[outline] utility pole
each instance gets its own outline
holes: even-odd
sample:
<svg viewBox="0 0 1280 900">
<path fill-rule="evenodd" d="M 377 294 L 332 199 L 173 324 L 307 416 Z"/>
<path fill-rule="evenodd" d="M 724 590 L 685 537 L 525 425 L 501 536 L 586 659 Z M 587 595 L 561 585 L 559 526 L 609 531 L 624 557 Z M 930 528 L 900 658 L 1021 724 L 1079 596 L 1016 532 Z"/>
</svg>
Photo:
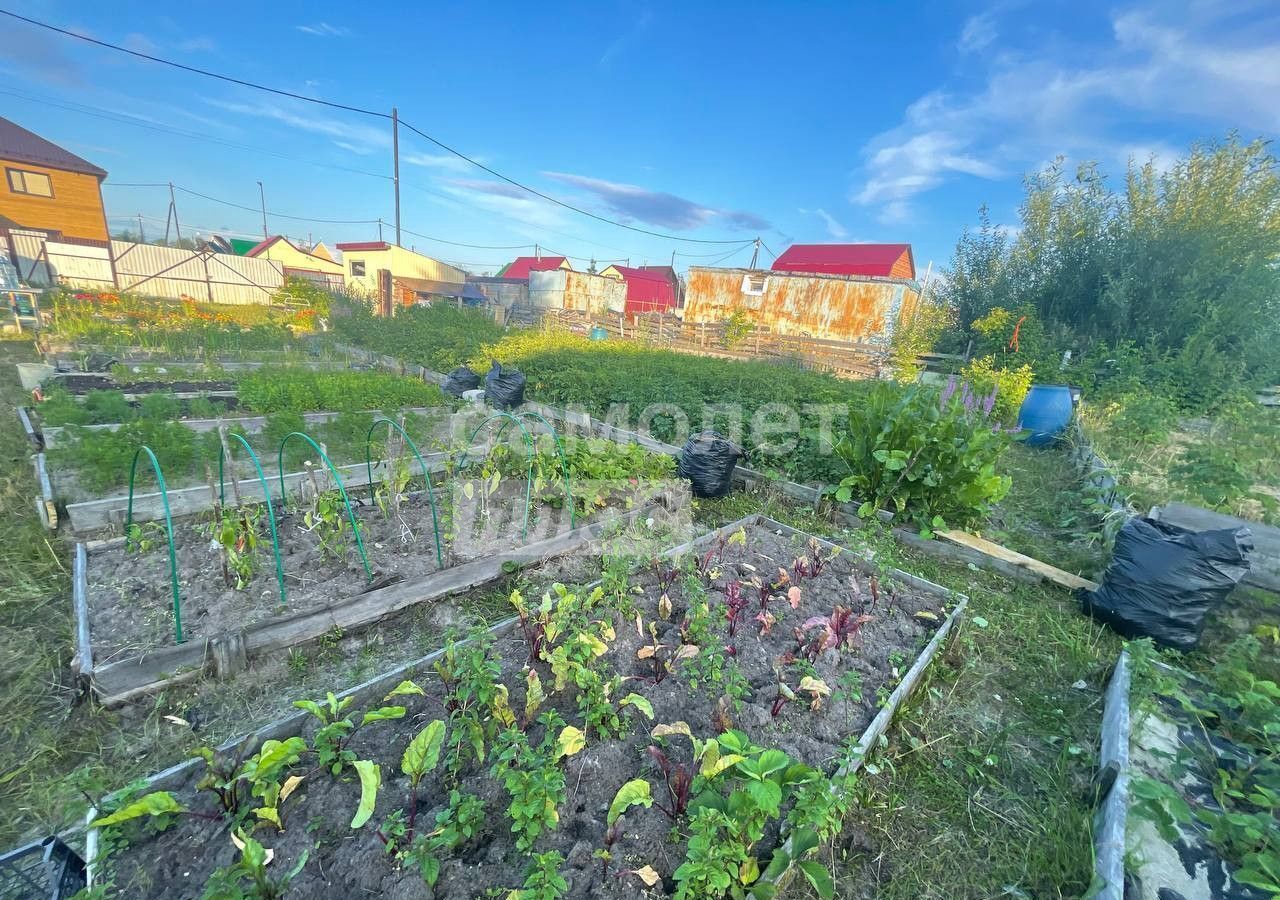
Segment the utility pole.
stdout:
<svg viewBox="0 0 1280 900">
<path fill-rule="evenodd" d="M 540 246 L 537 244 L 535 244 L 535 259 L 540 259 Z"/>
<path fill-rule="evenodd" d="M 397 107 L 393 107 L 392 111 L 393 135 L 393 178 L 395 215 L 396 245 L 401 247 L 401 211 L 399 165 L 399 124 Z"/>
<path fill-rule="evenodd" d="M 674 249 L 672 252 L 671 263 L 671 267 L 674 269 L 675 262 L 676 252 Z"/>
<path fill-rule="evenodd" d="M 260 189 L 260 196 L 263 224 L 263 228 L 264 240 L 269 239 L 269 235 L 265 199 L 265 192 L 262 180 L 257 182 Z"/>
<path fill-rule="evenodd" d="M 382 229 L 383 223 L 379 217 L 378 222 L 378 226 L 379 242 L 383 242 L 383 233 Z"/>
<path fill-rule="evenodd" d="M 173 233 L 178 237 L 178 241 L 182 243 L 182 225 L 178 225 L 178 198 L 174 196 L 173 189 L 173 182 L 169 182 L 169 206 L 173 206 Z M 168 232 L 169 228 L 168 219 L 165 222 L 165 232 Z M 165 237 L 169 237 L 167 233 Z"/>
<path fill-rule="evenodd" d="M 752 256 L 749 268 L 752 269 L 756 268 L 757 261 L 761 243 L 761 239 L 758 236 L 754 241 L 753 257 Z"/>
<path fill-rule="evenodd" d="M 137 215 L 139 226 L 140 243 L 146 243 L 145 237 L 145 233 L 143 225 L 143 217 L 141 213 Z"/>
</svg>

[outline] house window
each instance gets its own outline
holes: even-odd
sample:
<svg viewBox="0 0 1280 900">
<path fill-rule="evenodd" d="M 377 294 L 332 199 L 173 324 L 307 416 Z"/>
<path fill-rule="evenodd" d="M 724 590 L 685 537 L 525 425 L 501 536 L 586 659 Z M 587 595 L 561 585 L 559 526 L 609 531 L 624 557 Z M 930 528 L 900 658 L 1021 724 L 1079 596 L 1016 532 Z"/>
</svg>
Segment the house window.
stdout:
<svg viewBox="0 0 1280 900">
<path fill-rule="evenodd" d="M 350 264 L 351 270 L 351 275 L 354 277 L 363 277 L 366 273 L 366 268 L 364 260 L 352 260 Z"/>
<path fill-rule="evenodd" d="M 766 279 L 766 275 L 749 274 L 744 276 L 741 289 L 743 294 L 754 295 L 762 295 L 765 291 Z"/>
<path fill-rule="evenodd" d="M 7 169 L 9 187 L 13 193 L 26 194 L 36 196 L 53 198 L 53 192 L 50 178 L 47 174 L 16 169 Z"/>
</svg>

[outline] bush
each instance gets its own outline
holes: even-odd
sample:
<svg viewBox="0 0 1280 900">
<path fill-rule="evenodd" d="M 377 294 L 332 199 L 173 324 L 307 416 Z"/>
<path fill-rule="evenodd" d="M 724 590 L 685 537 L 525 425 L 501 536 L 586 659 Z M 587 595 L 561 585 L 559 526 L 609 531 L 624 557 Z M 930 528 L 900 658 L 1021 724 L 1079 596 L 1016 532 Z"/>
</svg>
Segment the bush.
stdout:
<svg viewBox="0 0 1280 900">
<path fill-rule="evenodd" d="M 972 361 L 962 369 L 961 377 L 979 397 L 986 397 L 994 393 L 993 417 L 995 421 L 1011 426 L 1016 424 L 1020 408 L 1033 380 L 1032 368 L 1028 363 L 1015 368 L 998 367 L 992 355 Z"/>
<path fill-rule="evenodd" d="M 961 390 L 943 394 L 915 385 L 902 392 L 891 385 L 879 384 L 850 412 L 847 434 L 838 443 L 835 451 L 851 472 L 841 482 L 835 496 L 841 501 L 862 500 L 861 516 L 867 517 L 876 509 L 888 509 L 896 515 L 909 517 L 923 528 L 937 528 L 944 522 L 962 523 L 980 517 L 1009 491 L 1011 478 L 996 473 L 996 462 L 1012 441 L 1012 433 L 992 423 L 989 409 L 964 385 Z"/>
<path fill-rule="evenodd" d="M 954 316 L 952 310 L 943 304 L 921 301 L 911 315 L 894 329 L 890 343 L 890 359 L 895 378 L 905 383 L 917 380 L 922 368 L 917 361 L 922 354 L 933 352 L 941 336 L 953 324 Z"/>
</svg>

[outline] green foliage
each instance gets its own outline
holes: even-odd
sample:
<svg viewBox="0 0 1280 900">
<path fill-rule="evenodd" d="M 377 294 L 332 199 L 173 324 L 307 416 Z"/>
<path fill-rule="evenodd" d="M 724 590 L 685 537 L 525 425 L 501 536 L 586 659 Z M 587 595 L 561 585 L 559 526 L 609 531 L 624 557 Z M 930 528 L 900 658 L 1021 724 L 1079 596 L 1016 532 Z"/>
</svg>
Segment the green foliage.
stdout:
<svg viewBox="0 0 1280 900">
<path fill-rule="evenodd" d="M 755 325 L 745 310 L 736 307 L 724 322 L 724 334 L 723 343 L 726 349 L 734 349 L 753 333 Z"/>
<path fill-rule="evenodd" d="M 310 852 L 304 850 L 293 868 L 273 877 L 267 872 L 267 865 L 270 859 L 262 845 L 251 836 L 237 830 L 235 840 L 242 849 L 241 858 L 234 865 L 216 870 L 206 884 L 201 900 L 277 900 L 284 897 L 291 882 L 306 864 Z"/>
<path fill-rule="evenodd" d="M 526 871 L 526 877 L 523 887 L 518 893 L 519 900 L 556 900 L 569 890 L 567 882 L 558 872 L 565 859 L 557 850 L 540 854 L 534 854 Z"/>
<path fill-rule="evenodd" d="M 995 403 L 992 413 L 993 421 L 1011 426 L 1016 424 L 1020 408 L 1033 381 L 1032 367 L 1025 363 L 1015 368 L 998 365 L 994 356 L 987 356 L 973 360 L 962 369 L 961 376 L 976 395 L 985 397 L 994 393 Z"/>
<path fill-rule="evenodd" d="M 233 579 L 237 590 L 245 590 L 253 576 L 257 565 L 256 553 L 259 537 L 258 531 L 263 508 L 255 504 L 237 508 L 223 509 L 209 526 L 210 537 L 220 546 L 223 554 L 226 574 L 229 580 Z"/>
<path fill-rule="evenodd" d="M 263 368 L 247 375 L 240 380 L 238 388 L 241 406 L 256 413 L 301 412 L 317 410 L 346 411 L 409 407 L 451 406 L 453 401 L 448 400 L 438 386 L 386 372 L 328 371 L 315 371 L 292 368 Z"/>
<path fill-rule="evenodd" d="M 1157 655 L 1147 640 L 1128 645 L 1133 666 L 1133 693 L 1140 707 L 1151 709 L 1156 695 L 1173 701 L 1195 725 L 1180 742 L 1171 763 L 1173 773 L 1192 771 L 1208 781 L 1215 802 L 1190 804 L 1176 782 L 1143 777 L 1131 780 L 1132 810 L 1154 824 L 1164 840 L 1177 841 L 1180 827 L 1196 822 L 1207 830 L 1207 839 L 1235 868 L 1235 880 L 1273 893 L 1280 892 L 1280 834 L 1274 825 L 1280 816 L 1280 762 L 1275 753 L 1280 734 L 1280 685 L 1256 673 L 1262 666 L 1260 643 L 1248 635 L 1222 649 L 1203 680 L 1191 681 L 1177 670 L 1154 666 Z"/>
<path fill-rule="evenodd" d="M 328 317 L 330 310 L 330 305 L 334 298 L 331 293 L 313 282 L 303 278 L 290 277 L 285 280 L 285 284 L 272 295 L 272 303 L 289 306 L 298 306 L 312 310 L 317 316 Z"/>
<path fill-rule="evenodd" d="M 533 746 L 524 732 L 512 726 L 499 734 L 492 774 L 501 781 L 511 800 L 508 811 L 518 851 L 527 852 L 542 833 L 555 827 L 559 820 L 558 807 L 564 802 L 566 794 L 564 773 L 559 764 L 557 732 L 564 723 L 555 712 L 546 712 L 538 720 L 543 729 L 543 737 L 539 745 Z"/>
<path fill-rule="evenodd" d="M 820 478 L 832 483 L 839 478 L 840 466 L 822 442 L 820 414 L 805 407 L 834 404 L 834 422 L 843 419 L 843 405 L 860 398 L 867 385 L 767 362 L 727 360 L 693 356 L 621 342 L 592 342 L 580 336 L 551 331 L 518 330 L 477 352 L 473 362 L 496 358 L 526 373 L 528 396 L 552 405 L 584 408 L 595 417 L 607 421 L 614 405 L 627 405 L 629 420 L 613 418 L 620 427 L 635 429 L 645 409 L 653 404 L 671 404 L 683 414 L 692 433 L 716 425 L 724 432 L 732 420 L 722 410 L 735 407 L 740 410 L 749 465 L 782 471 L 801 480 Z M 801 413 L 801 427 L 796 446 L 755 440 L 750 427 L 753 417 L 768 403 L 783 404 Z M 666 413 L 651 416 L 650 428 L 655 438 L 669 442 L 679 435 L 676 420 Z"/>
<path fill-rule="evenodd" d="M 150 793 L 114 812 L 108 815 L 97 818 L 89 825 L 93 828 L 99 828 L 117 824 L 146 816 L 153 817 L 184 812 L 185 808 L 175 800 L 170 792 L 158 791 Z"/>
<path fill-rule="evenodd" d="M 499 340 L 504 330 L 483 312 L 442 304 L 397 310 L 395 317 L 375 316 L 368 307 L 356 304 L 335 309 L 333 326 L 338 335 L 356 345 L 412 362 L 437 371 L 448 371 L 467 362 L 484 343 Z M 478 362 L 481 371 L 489 369 L 488 359 Z"/>
<path fill-rule="evenodd" d="M 749 872 L 747 851 L 732 836 L 735 830 L 734 824 L 725 813 L 717 809 L 706 807 L 694 812 L 689 821 L 689 835 L 685 860 L 676 870 L 673 876 L 677 883 L 676 900 L 699 900 L 724 897 L 728 892 L 737 899 L 745 896 L 742 874 L 745 867 Z"/>
<path fill-rule="evenodd" d="M 865 403 L 855 407 L 850 415 L 848 433 L 836 446 L 836 453 L 850 471 L 835 494 L 840 501 L 859 500 L 864 503 L 861 516 L 883 508 L 908 516 L 925 528 L 938 526 L 937 520 L 964 522 L 983 514 L 1009 491 L 1010 479 L 996 473 L 996 462 L 1012 440 L 1010 435 L 988 419 L 980 401 L 967 392 L 967 386 L 940 399 L 934 392 L 914 386 L 903 392 L 891 385 L 878 384 L 870 392 Z"/>
<path fill-rule="evenodd" d="M 469 643 L 459 644 L 451 638 L 446 641 L 444 653 L 433 666 L 447 693 L 446 708 L 450 716 L 445 755 L 446 767 L 451 778 L 456 780 L 470 759 L 482 764 L 486 757 L 486 747 L 495 737 L 500 727 L 493 714 L 501 683 L 501 664 L 493 652 L 493 637 L 482 629 L 473 632 Z"/>
<path fill-rule="evenodd" d="M 942 335 L 954 323 L 954 312 L 944 304 L 922 300 L 910 314 L 894 328 L 890 341 L 890 359 L 895 379 L 902 382 L 911 382 L 916 380 L 922 370 L 917 361 L 922 354 L 934 351 Z"/>
<path fill-rule="evenodd" d="M 1063 346 L 1132 341 L 1155 363 L 1147 376 L 1162 383 L 1160 392 L 1187 409 L 1203 409 L 1234 389 L 1275 378 L 1280 369 L 1274 349 L 1280 330 L 1273 299 L 1280 293 L 1280 272 L 1273 263 L 1280 255 L 1280 173 L 1265 141 L 1241 142 L 1234 133 L 1221 142 L 1193 145 L 1186 156 L 1162 172 L 1153 163 L 1131 164 L 1122 191 L 1112 191 L 1095 164 L 1081 165 L 1072 177 L 1059 160 L 1028 180 L 1016 238 L 1011 239 L 982 212 L 979 228 L 961 237 L 941 296 L 957 310 L 961 326 L 968 326 L 996 307 L 1031 307 Z"/>
</svg>

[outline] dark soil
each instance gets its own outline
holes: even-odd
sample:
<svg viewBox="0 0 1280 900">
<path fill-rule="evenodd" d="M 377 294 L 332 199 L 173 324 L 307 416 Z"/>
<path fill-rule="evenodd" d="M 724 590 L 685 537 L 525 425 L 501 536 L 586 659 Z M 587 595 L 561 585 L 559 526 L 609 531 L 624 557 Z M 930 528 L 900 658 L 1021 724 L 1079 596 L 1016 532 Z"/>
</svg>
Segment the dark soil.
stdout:
<svg viewBox="0 0 1280 900">
<path fill-rule="evenodd" d="M 342 557 L 324 549 L 317 530 L 307 530 L 303 510 L 293 509 L 277 522 L 288 604 L 281 606 L 268 523 L 261 521 L 254 574 L 243 590 L 224 578 L 221 548 L 212 543 L 205 521 L 190 519 L 175 524 L 175 545 L 184 637 L 187 641 L 235 631 L 276 616 L 322 607 L 390 584 L 424 577 L 438 570 L 431 509 L 425 492 L 405 497 L 399 515 L 388 517 L 367 499 L 351 497 L 373 577 L 366 574 L 343 509 Z M 117 547 L 91 555 L 88 570 L 90 629 L 95 658 L 105 663 L 120 656 L 173 643 L 172 593 L 164 528 L 162 522 L 146 525 L 147 550 L 139 552 Z M 558 535 L 572 528 L 567 510 L 533 500 L 526 539 L 523 527 L 525 482 L 509 479 L 483 505 L 474 489 L 473 500 L 435 488 L 445 568 Z M 626 505 L 619 499 L 588 517 L 578 516 L 574 526 L 615 514 Z"/>
<path fill-rule="evenodd" d="M 716 638 L 736 647 L 735 663 L 749 686 L 741 702 L 731 709 L 732 724 L 761 746 L 780 748 L 795 758 L 830 772 L 844 745 L 864 730 L 878 710 L 877 695 L 889 691 L 945 616 L 938 597 L 884 583 L 874 604 L 866 577 L 848 554 L 839 556 L 817 577 L 803 579 L 796 610 L 779 594 L 768 606 L 781 620 L 763 636 L 748 619 L 729 640 L 722 602 L 726 581 L 773 573 L 805 551 L 799 540 L 755 528 L 749 530 L 746 548 L 729 547 L 708 587 Z M 390 813 L 408 806 L 408 783 L 399 766 L 408 741 L 430 721 L 443 716 L 444 691 L 432 674 L 417 673 L 427 697 L 396 698 L 409 710 L 402 721 L 374 723 L 358 733 L 351 746 L 358 757 L 380 762 L 383 782 L 373 818 L 359 831 L 348 827 L 359 797 L 359 783 L 350 773 L 338 778 L 312 768 L 306 757 L 295 772 L 306 777 L 286 806 L 284 833 L 263 827 L 255 836 L 276 853 L 271 871 L 287 872 L 305 850 L 310 855 L 287 895 L 310 898 L 391 897 L 466 900 L 521 886 L 530 855 L 516 851 L 506 811 L 510 800 L 486 764 L 465 770 L 457 788 L 475 794 L 485 802 L 486 830 L 442 863 L 439 883 L 430 890 L 413 869 L 402 869 L 384 850 L 377 829 Z M 565 761 L 567 799 L 559 808 L 559 828 L 538 838 L 534 852 L 557 850 L 567 859 L 561 870 L 574 899 L 663 897 L 675 888 L 671 876 L 685 856 L 684 838 L 659 809 L 636 807 L 627 813 L 608 876 L 591 853 L 602 845 L 605 812 L 617 789 L 630 778 L 647 777 L 660 799 L 666 791 L 645 751 L 651 723 L 636 715 L 630 737 L 605 741 L 590 733 L 585 750 Z M 198 898 L 211 872 L 237 859 L 226 825 L 182 815 L 165 832 L 150 836 L 140 827 L 129 828 L 128 844 L 111 865 L 120 896 L 143 898 Z M 828 615 L 839 602 L 872 616 L 852 649 L 828 650 L 815 661 L 816 672 L 834 691 L 843 673 L 855 671 L 862 675 L 861 698 L 833 695 L 815 712 L 802 700 L 786 705 L 775 719 L 770 712 L 777 688 L 773 670 L 780 657 L 797 646 L 791 629 L 811 616 Z M 659 723 L 686 721 L 701 738 L 713 736 L 712 717 L 720 689 L 705 684 L 693 691 L 685 663 L 659 683 L 654 683 L 648 662 L 636 658 L 642 644 L 631 611 L 610 613 L 602 606 L 596 614 L 612 615 L 618 637 L 600 663 L 630 677 L 623 689 L 643 694 L 652 704 Z M 686 603 L 679 583 L 668 591 L 674 609 L 666 621 L 658 616 L 659 590 L 655 573 L 647 569 L 631 581 L 641 592 L 629 594 L 645 622 L 656 621 L 664 644 L 677 646 Z M 517 629 L 495 643 L 513 709 L 522 710 L 528 649 Z M 443 765 L 425 779 L 419 791 L 417 822 L 430 824 L 446 801 L 449 789 Z M 572 688 L 547 699 L 568 723 L 582 726 Z M 648 864 L 665 879 L 649 890 L 624 871 Z M 213 813 L 215 800 L 183 790 L 176 796 L 191 809 Z M 687 765 L 692 759 L 688 740 L 677 736 L 667 740 L 668 754 Z M 542 662 L 536 664 L 549 691 L 553 680 Z M 541 741 L 540 725 L 529 729 L 532 743 Z M 793 667 L 786 676 L 794 688 L 800 677 Z M 755 849 L 766 863 L 768 846 Z M 926 610 L 937 619 L 915 616 Z"/>
</svg>

